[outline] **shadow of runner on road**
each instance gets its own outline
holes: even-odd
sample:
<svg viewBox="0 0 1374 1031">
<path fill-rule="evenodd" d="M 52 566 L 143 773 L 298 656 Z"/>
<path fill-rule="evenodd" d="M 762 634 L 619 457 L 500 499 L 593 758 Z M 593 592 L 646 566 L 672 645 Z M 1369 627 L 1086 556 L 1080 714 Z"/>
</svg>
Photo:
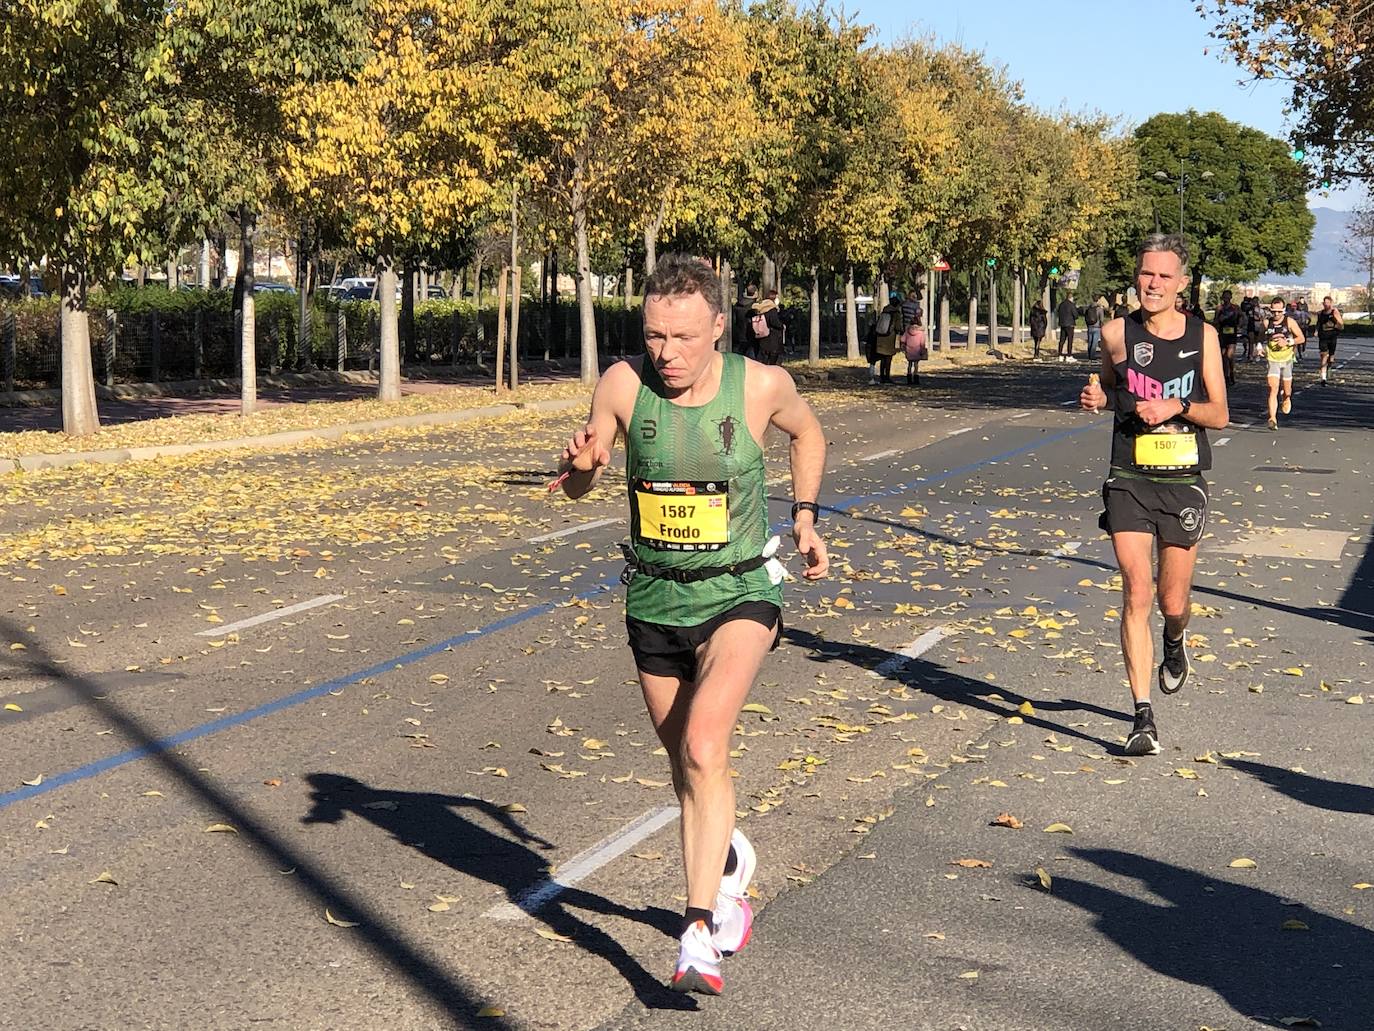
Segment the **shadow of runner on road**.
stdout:
<svg viewBox="0 0 1374 1031">
<path fill-rule="evenodd" d="M 1265 783 L 1275 791 L 1303 804 L 1331 811 L 1374 816 L 1374 787 L 1329 780 L 1264 764 L 1241 760 L 1225 760 L 1225 767 L 1237 769 Z"/>
<path fill-rule="evenodd" d="M 1115 850 L 1070 848 L 1069 852 L 1110 874 L 1138 880 L 1142 891 L 1163 901 L 1149 900 L 1062 874 L 1054 875 L 1052 898 L 1095 914 L 1097 930 L 1136 960 L 1164 976 L 1212 990 L 1241 1016 L 1280 1028 L 1285 1017 L 1313 1017 L 1329 1031 L 1365 1031 L 1374 1026 L 1374 981 L 1368 959 L 1374 952 L 1374 932 L 1350 922 L 1306 909 L 1287 906 L 1279 895 L 1216 878 L 1183 867 Z M 1281 930 L 1284 921 L 1297 918 L 1310 927 L 1310 934 Z"/>
<path fill-rule="evenodd" d="M 520 822 L 498 805 L 472 796 L 377 789 L 348 776 L 331 773 L 310 773 L 305 778 L 312 788 L 312 808 L 301 822 L 338 824 L 350 813 L 388 833 L 397 842 L 457 872 L 499 887 L 510 902 L 548 876 L 549 858 L 544 853 L 557 846 L 527 831 Z M 632 909 L 571 886 L 533 912 L 532 917 L 555 932 L 570 938 L 575 946 L 613 966 L 630 985 L 639 1001 L 649 1009 L 698 1009 L 695 1000 L 667 989 L 662 980 L 652 975 L 609 934 L 570 912 L 574 909 L 645 923 L 674 940 L 679 915 L 659 907 Z M 483 825 L 490 822 L 503 833 Z"/>
<path fill-rule="evenodd" d="M 1019 715 L 1025 724 L 1079 739 L 1097 746 L 1112 754 L 1119 754 L 1121 746 L 1073 727 L 1046 719 L 1037 714 L 1028 716 L 1018 713 L 1019 706 L 1028 700 L 1038 712 L 1083 712 L 1122 722 L 1123 730 L 1129 727 L 1132 717 L 1127 713 L 1068 698 L 1053 701 L 1029 698 L 1005 687 L 965 677 L 924 659 L 909 659 L 883 648 L 857 643 L 829 641 L 811 632 L 785 626 L 783 636 L 790 644 L 810 651 L 809 660 L 818 663 L 847 662 L 864 671 L 876 670 L 885 663 L 898 659 L 901 663 L 887 677 L 925 695 L 1005 718 Z M 1001 696 L 1003 703 L 984 697 L 993 694 Z"/>
<path fill-rule="evenodd" d="M 359 922 L 349 933 L 357 936 L 380 963 L 419 989 L 460 1026 L 468 1026 L 483 1005 L 482 996 L 423 954 L 377 910 L 292 846 L 195 766 L 195 760 L 183 751 L 186 747 L 152 730 L 110 698 L 100 683 L 62 667 L 20 625 L 0 617 L 0 638 L 27 641 L 26 661 L 12 665 L 26 675 L 59 684 L 117 729 L 134 752 L 141 752 L 207 806 L 219 814 L 259 850 L 259 861 L 273 870 L 295 869 L 289 884 L 321 908 Z M 512 1026 L 504 1018 L 484 1019 L 483 1027 L 498 1031 Z"/>
</svg>

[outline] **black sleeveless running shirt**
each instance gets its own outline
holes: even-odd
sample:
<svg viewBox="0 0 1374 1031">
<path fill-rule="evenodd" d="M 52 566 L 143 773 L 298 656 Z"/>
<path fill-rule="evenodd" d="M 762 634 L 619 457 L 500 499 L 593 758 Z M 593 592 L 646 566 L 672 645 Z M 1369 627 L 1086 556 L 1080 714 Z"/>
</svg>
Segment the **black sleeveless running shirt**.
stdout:
<svg viewBox="0 0 1374 1031">
<path fill-rule="evenodd" d="M 1114 367 L 1118 383 L 1140 400 L 1187 399 L 1195 403 L 1206 399 L 1202 381 L 1204 322 L 1187 314 L 1184 334 L 1176 340 L 1164 340 L 1149 332 L 1143 325 L 1143 312 L 1138 310 L 1124 317 L 1126 359 Z M 1113 469 L 1160 479 L 1190 479 L 1211 468 L 1211 452 L 1205 429 L 1178 416 L 1157 427 L 1150 427 L 1133 412 L 1116 411 L 1115 415 L 1111 461 Z"/>
<path fill-rule="evenodd" d="M 1328 341 L 1338 338 L 1339 330 L 1336 324 L 1335 311 L 1329 312 L 1322 310 L 1317 312 L 1316 321 L 1319 340 Z"/>
</svg>

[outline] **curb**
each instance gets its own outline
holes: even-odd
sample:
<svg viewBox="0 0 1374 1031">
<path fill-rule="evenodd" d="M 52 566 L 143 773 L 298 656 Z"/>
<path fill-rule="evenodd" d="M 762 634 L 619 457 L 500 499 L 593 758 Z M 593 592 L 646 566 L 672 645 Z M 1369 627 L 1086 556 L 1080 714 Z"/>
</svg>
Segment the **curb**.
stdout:
<svg viewBox="0 0 1374 1031">
<path fill-rule="evenodd" d="M 449 425 L 521 412 L 555 412 L 585 407 L 585 398 L 506 403 L 470 409 L 371 420 L 315 429 L 286 431 L 263 435 L 214 441 L 94 451 L 31 455 L 14 458 L 0 458 L 0 474 L 70 467 L 83 463 L 110 464 L 182 456 L 204 452 L 243 449 L 266 449 L 287 446 L 312 440 L 336 440 L 348 435 L 395 428 Z"/>
</svg>

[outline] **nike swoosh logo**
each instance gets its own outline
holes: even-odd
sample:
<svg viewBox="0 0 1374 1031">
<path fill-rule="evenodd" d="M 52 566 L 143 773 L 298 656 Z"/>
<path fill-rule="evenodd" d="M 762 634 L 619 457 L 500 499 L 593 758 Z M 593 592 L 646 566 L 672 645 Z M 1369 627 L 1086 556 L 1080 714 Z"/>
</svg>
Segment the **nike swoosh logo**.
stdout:
<svg viewBox="0 0 1374 1031">
<path fill-rule="evenodd" d="M 1184 358 L 1196 355 L 1198 352 L 1197 350 L 1193 350 L 1178 353 L 1180 358 Z"/>
</svg>

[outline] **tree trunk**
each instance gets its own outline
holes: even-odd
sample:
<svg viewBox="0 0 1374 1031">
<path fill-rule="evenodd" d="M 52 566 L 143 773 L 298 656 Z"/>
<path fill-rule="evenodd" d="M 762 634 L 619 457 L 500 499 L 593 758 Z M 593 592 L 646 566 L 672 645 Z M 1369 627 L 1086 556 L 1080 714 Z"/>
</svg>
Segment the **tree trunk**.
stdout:
<svg viewBox="0 0 1374 1031">
<path fill-rule="evenodd" d="M 401 399 L 398 318 L 396 303 L 397 277 L 394 260 L 389 252 L 378 255 L 377 291 L 379 296 L 380 322 L 379 400 L 386 402 L 395 402 Z"/>
<path fill-rule="evenodd" d="M 718 344 L 718 350 L 725 354 L 732 351 L 734 327 L 734 312 L 730 300 L 732 289 L 733 273 L 729 261 L 724 259 L 720 262 L 720 282 L 723 312 L 725 316 L 725 326 L 723 334 Z"/>
<path fill-rule="evenodd" d="M 512 391 L 519 389 L 519 336 L 521 309 L 521 291 L 522 269 L 518 262 L 513 267 L 513 279 L 511 293 L 509 369 L 509 384 Z"/>
<path fill-rule="evenodd" d="M 297 315 L 298 319 L 297 332 L 297 352 L 298 364 L 312 367 L 310 341 L 310 310 L 309 303 L 311 282 L 309 250 L 307 246 L 308 228 L 303 222 L 297 248 L 297 284 L 298 298 Z"/>
<path fill-rule="evenodd" d="M 480 253 L 476 256 L 475 263 L 475 271 L 473 289 L 473 304 L 480 311 L 482 300 L 482 289 L 481 280 L 483 268 L 483 257 Z"/>
<path fill-rule="evenodd" d="M 645 277 L 652 275 L 655 270 L 657 261 L 657 238 L 666 215 L 667 200 L 666 196 L 661 200 L 657 213 L 646 225 L 644 231 L 645 259 Z"/>
<path fill-rule="evenodd" d="M 63 430 L 68 436 L 85 436 L 98 431 L 100 427 L 92 368 L 86 290 L 85 268 L 67 264 L 62 267 L 61 278 L 62 293 L 60 322 Z"/>
<path fill-rule="evenodd" d="M 769 290 L 778 289 L 777 276 L 777 265 L 772 257 L 765 255 L 762 263 L 760 280 L 761 284 L 760 299 L 765 298 Z"/>
<path fill-rule="evenodd" d="M 998 301 L 997 278 L 996 270 L 992 269 L 989 274 L 988 296 L 989 300 L 988 315 L 988 347 L 990 351 L 998 349 L 1000 343 L 998 325 Z"/>
<path fill-rule="evenodd" d="M 631 308 L 634 295 L 634 273 L 633 266 L 627 265 L 625 271 L 625 305 L 627 309 Z"/>
<path fill-rule="evenodd" d="M 503 259 L 497 287 L 497 332 L 495 350 L 495 388 L 498 395 L 504 388 L 504 361 L 507 326 L 507 287 L 510 271 L 507 262 Z"/>
<path fill-rule="evenodd" d="M 856 296 L 853 265 L 848 265 L 846 269 L 845 286 L 845 323 L 847 358 L 853 360 L 861 358 L 856 306 Z"/>
<path fill-rule="evenodd" d="M 241 414 L 245 416 L 252 414 L 256 407 L 256 359 L 254 273 L 254 237 L 257 215 L 246 208 L 240 208 L 241 245 L 240 258 L 240 278 L 242 286 L 240 340 L 241 380 Z"/>
<path fill-rule="evenodd" d="M 811 268 L 809 344 L 808 349 L 808 364 L 813 367 L 818 366 L 820 361 L 821 298 L 820 293 L 820 272 L 818 266 L 814 265 Z"/>
<path fill-rule="evenodd" d="M 968 326 L 966 342 L 966 347 L 971 348 L 977 343 L 977 323 L 979 286 L 978 277 L 976 272 L 970 272 L 969 281 Z"/>
<path fill-rule="evenodd" d="M 599 376 L 596 329 L 592 292 L 586 200 L 584 182 L 584 157 L 580 154 L 575 161 L 572 189 L 572 211 L 576 249 L 576 272 L 577 294 L 580 322 L 581 382 L 586 385 L 595 384 Z"/>
<path fill-rule="evenodd" d="M 889 289 L 885 272 L 880 272 L 875 286 L 874 297 L 874 307 L 876 311 L 881 311 L 889 302 Z"/>
<path fill-rule="evenodd" d="M 207 290 L 210 286 L 211 271 L 210 254 L 210 242 L 208 238 L 203 238 L 201 242 L 198 276 L 198 285 L 200 289 Z"/>
<path fill-rule="evenodd" d="M 178 262 L 176 256 L 169 258 L 166 266 L 167 288 L 170 291 L 175 291 L 178 286 Z"/>
<path fill-rule="evenodd" d="M 513 270 L 513 279 L 510 306 L 510 386 L 513 391 L 518 388 L 519 376 L 518 368 L 522 270 L 519 254 L 518 186 L 513 184 L 512 191 L 510 243 L 510 263 Z"/>
<path fill-rule="evenodd" d="M 1014 271 L 1013 288 L 1012 341 L 1013 346 L 1022 343 L 1023 339 L 1022 329 L 1024 316 L 1024 269 L 1018 269 Z"/>
</svg>

